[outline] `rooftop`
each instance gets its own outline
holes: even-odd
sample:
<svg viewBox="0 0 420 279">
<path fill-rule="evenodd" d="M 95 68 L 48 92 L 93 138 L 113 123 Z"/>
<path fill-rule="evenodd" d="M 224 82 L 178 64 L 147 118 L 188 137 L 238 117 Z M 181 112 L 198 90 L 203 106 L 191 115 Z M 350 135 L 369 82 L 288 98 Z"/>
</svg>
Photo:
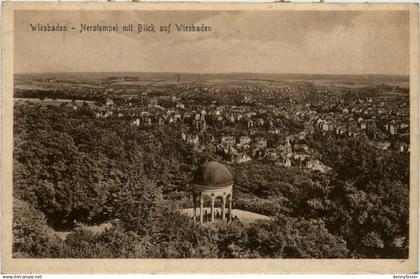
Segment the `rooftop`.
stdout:
<svg viewBox="0 0 420 279">
<path fill-rule="evenodd" d="M 207 162 L 200 166 L 195 172 L 193 176 L 192 184 L 199 186 L 200 189 L 205 189 L 210 190 L 222 188 L 229 186 L 233 184 L 233 177 L 230 171 L 222 164 L 213 160 L 212 162 Z"/>
</svg>

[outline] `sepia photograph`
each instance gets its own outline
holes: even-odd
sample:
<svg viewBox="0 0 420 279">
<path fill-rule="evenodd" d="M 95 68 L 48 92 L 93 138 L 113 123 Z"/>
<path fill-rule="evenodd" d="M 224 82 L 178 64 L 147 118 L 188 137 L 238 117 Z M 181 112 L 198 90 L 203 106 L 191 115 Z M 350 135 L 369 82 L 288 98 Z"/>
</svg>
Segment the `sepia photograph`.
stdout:
<svg viewBox="0 0 420 279">
<path fill-rule="evenodd" d="M 407 271 L 417 272 L 418 212 L 418 182 L 417 166 L 418 116 L 418 103 L 417 82 L 410 75 L 419 67 L 412 61 L 413 45 L 418 48 L 417 33 L 413 38 L 413 7 L 418 18 L 418 6 L 396 5 L 394 9 L 274 9 L 270 6 L 256 9 L 232 5 L 207 10 L 198 4 L 174 9 L 77 9 L 32 7 L 12 10 L 13 43 L 8 54 L 12 82 L 10 86 L 11 185 L 3 184 L 10 190 L 10 250 L 12 259 L 235 259 L 252 260 L 313 259 L 396 260 L 401 264 L 411 262 Z"/>
</svg>

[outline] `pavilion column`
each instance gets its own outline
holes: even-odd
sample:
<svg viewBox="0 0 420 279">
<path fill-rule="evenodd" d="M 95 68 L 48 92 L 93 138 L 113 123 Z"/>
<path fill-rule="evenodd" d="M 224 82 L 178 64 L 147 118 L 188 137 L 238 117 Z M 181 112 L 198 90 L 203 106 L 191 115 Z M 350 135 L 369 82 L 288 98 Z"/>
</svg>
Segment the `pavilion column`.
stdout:
<svg viewBox="0 0 420 279">
<path fill-rule="evenodd" d="M 215 221 L 214 220 L 214 214 L 215 216 L 214 212 L 215 214 L 214 210 L 215 198 L 213 197 L 211 197 L 211 222 Z"/>
<path fill-rule="evenodd" d="M 197 217 L 196 210 L 196 205 L 197 207 L 196 200 L 196 195 L 197 194 L 193 193 L 193 219 L 195 222 L 197 218 L 195 217 Z"/>
<path fill-rule="evenodd" d="M 232 193 L 229 197 L 229 209 L 228 216 L 230 222 L 232 219 Z"/>
<path fill-rule="evenodd" d="M 203 197 L 201 193 L 200 198 L 200 221 L 202 224 L 203 220 Z"/>
<path fill-rule="evenodd" d="M 222 206 L 221 210 L 222 214 L 222 220 L 224 221 L 226 219 L 225 212 L 225 207 L 226 199 L 224 196 L 222 199 L 222 203 L 221 207 Z"/>
</svg>

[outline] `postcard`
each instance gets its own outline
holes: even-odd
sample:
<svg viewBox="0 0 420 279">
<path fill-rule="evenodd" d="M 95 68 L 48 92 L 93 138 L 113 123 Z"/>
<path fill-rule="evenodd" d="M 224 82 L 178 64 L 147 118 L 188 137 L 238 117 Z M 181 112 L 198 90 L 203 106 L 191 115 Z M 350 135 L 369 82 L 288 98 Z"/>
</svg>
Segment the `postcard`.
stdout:
<svg viewBox="0 0 420 279">
<path fill-rule="evenodd" d="M 5 273 L 391 273 L 418 273 L 418 75 L 419 63 L 418 4 L 289 4 L 281 3 L 247 4 L 171 3 L 43 3 L 5 2 L 3 6 L 2 143 L 2 266 Z"/>
</svg>

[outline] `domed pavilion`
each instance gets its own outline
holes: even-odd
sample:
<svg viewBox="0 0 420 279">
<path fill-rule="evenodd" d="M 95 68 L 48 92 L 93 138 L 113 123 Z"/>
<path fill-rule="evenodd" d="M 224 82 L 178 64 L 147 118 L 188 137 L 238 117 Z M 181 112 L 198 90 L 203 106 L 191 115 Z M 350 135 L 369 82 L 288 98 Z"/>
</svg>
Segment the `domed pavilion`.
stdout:
<svg viewBox="0 0 420 279">
<path fill-rule="evenodd" d="M 231 220 L 232 212 L 232 191 L 234 182 L 232 174 L 230 172 L 223 164 L 213 161 L 214 162 L 206 162 L 197 169 L 193 176 L 192 184 L 193 206 L 193 216 L 194 220 L 197 220 L 197 214 L 196 210 L 199 202 L 200 207 L 199 212 L 199 218 L 200 222 L 203 222 L 203 206 L 206 197 L 210 199 L 211 207 L 210 214 L 212 223 L 215 218 L 215 203 L 218 198 L 221 200 L 221 214 L 222 220 Z M 226 214 L 226 204 L 228 201 L 228 211 Z"/>
</svg>

